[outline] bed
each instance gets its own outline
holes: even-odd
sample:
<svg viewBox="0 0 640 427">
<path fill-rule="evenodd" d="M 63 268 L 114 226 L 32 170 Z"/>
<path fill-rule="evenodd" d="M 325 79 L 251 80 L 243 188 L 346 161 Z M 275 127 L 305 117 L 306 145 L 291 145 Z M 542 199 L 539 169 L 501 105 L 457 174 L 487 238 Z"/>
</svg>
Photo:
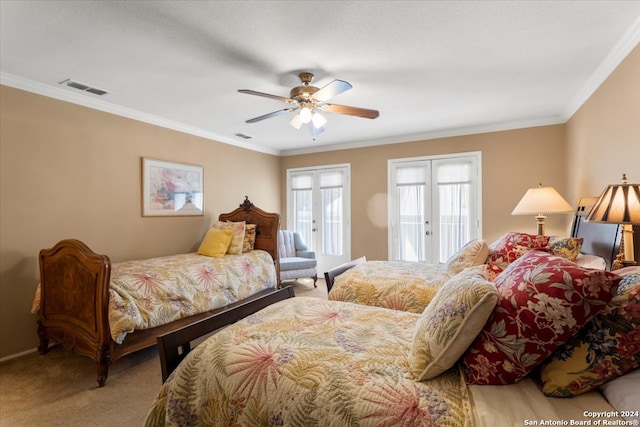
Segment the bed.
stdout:
<svg viewBox="0 0 640 427">
<path fill-rule="evenodd" d="M 160 349 L 183 360 L 179 363 L 172 357 L 173 366 L 163 369 L 163 385 L 147 414 L 145 426 L 208 425 L 319 426 L 465 426 L 469 427 L 531 425 L 588 425 L 596 420 L 617 423 L 638 419 L 637 409 L 625 412 L 608 402 L 597 388 L 563 400 L 544 395 L 539 373 L 535 370 L 516 383 L 507 385 L 468 384 L 462 360 L 468 349 L 460 349 L 461 358 L 455 357 L 432 378 L 420 379 L 416 377 L 412 354 L 424 315 L 347 302 L 302 297 L 286 298 L 216 332 L 194 348 L 182 346 L 200 334 L 220 327 L 199 325 L 200 331 L 194 332 L 194 326 L 159 337 Z M 640 269 L 628 272 L 629 284 L 640 291 Z M 466 332 L 473 323 L 458 322 L 457 326 Z M 616 275 L 600 270 L 598 276 L 609 278 Z M 640 382 L 631 380 L 637 393 Z M 474 337 L 467 337 L 465 342 L 473 344 Z M 472 267 L 466 274 L 478 274 Z M 576 328 L 565 332 L 575 335 Z"/>
<path fill-rule="evenodd" d="M 436 380 L 434 385 L 416 382 L 405 375 L 408 370 L 406 357 L 412 332 L 418 315 L 355 304 L 304 297 L 294 297 L 275 304 L 217 333 L 196 347 L 165 382 L 147 417 L 146 426 L 179 425 L 299 426 L 382 425 L 430 426 L 429 420 L 445 425 L 468 425 L 469 411 L 466 387 L 454 371 Z M 384 346 L 376 345 L 382 342 L 389 344 Z"/>
<path fill-rule="evenodd" d="M 421 313 L 435 295 L 443 282 L 452 275 L 444 264 L 429 264 L 413 262 L 383 261 L 373 260 L 361 263 L 335 277 L 328 295 L 330 300 L 351 302 L 417 313 Z"/>
<path fill-rule="evenodd" d="M 91 358 L 96 362 L 98 386 L 103 387 L 107 379 L 109 365 L 120 357 L 156 344 L 157 336 L 220 313 L 225 314 L 228 309 L 236 306 L 261 308 L 271 301 L 268 297 L 276 292 L 279 282 L 279 271 L 277 241 L 280 219 L 279 214 L 265 212 L 246 199 L 235 211 L 219 215 L 219 221 L 226 224 L 243 222 L 255 225 L 255 240 L 253 250 L 237 255 L 228 255 L 218 258 L 189 254 L 112 264 L 108 256 L 94 253 L 88 246 L 79 240 L 69 239 L 61 241 L 51 248 L 41 250 L 39 255 L 40 283 L 34 299 L 34 311 L 39 312 L 38 331 L 40 342 L 38 349 L 44 355 L 48 350 L 50 341 L 61 344 L 67 349 Z M 131 295 L 121 292 L 127 283 L 140 292 L 142 299 L 133 304 Z M 160 301 L 154 301 L 151 292 L 155 289 L 169 289 Z"/>
<path fill-rule="evenodd" d="M 556 254 L 566 256 L 573 261 L 594 267 L 610 270 L 620 247 L 620 226 L 616 224 L 589 223 L 584 220 L 590 208 L 584 202 L 592 199 L 582 199 L 575 213 L 571 236 L 566 238 L 532 235 L 525 233 L 508 233 L 489 246 L 484 240 L 472 240 L 443 264 L 430 264 L 411 262 L 381 261 L 371 261 L 363 262 L 359 259 L 324 272 L 330 299 L 351 302 L 419 313 L 427 306 L 444 282 L 467 267 L 487 263 L 490 268 L 490 273 L 495 277 L 512 261 L 525 250 L 534 249 L 548 250 Z M 636 234 L 640 234 L 640 230 L 636 230 Z"/>
</svg>

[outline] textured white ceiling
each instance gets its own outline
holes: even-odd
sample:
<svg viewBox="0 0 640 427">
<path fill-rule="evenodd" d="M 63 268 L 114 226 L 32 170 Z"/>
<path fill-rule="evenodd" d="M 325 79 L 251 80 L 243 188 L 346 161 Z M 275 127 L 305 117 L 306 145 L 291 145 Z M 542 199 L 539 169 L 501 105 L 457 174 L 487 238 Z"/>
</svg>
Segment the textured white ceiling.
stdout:
<svg viewBox="0 0 640 427">
<path fill-rule="evenodd" d="M 565 122 L 640 40 L 640 1 L 179 1 L 1 1 L 0 5 L 0 58 L 2 83 L 248 148 L 275 154 L 291 154 L 324 150 Z M 315 72 L 315 85 L 321 87 L 336 78 L 350 82 L 354 88 L 330 100 L 334 103 L 380 110 L 380 117 L 374 120 L 326 113 L 326 131 L 314 140 L 306 129 L 296 130 L 289 125 L 290 114 L 247 125 L 244 120 L 287 107 L 280 101 L 237 93 L 237 89 L 251 89 L 287 97 L 291 87 L 298 85 L 297 71 Z M 102 98 L 58 84 L 69 78 L 110 92 Z M 249 141 L 236 137 L 236 132 L 252 136 Z"/>
</svg>

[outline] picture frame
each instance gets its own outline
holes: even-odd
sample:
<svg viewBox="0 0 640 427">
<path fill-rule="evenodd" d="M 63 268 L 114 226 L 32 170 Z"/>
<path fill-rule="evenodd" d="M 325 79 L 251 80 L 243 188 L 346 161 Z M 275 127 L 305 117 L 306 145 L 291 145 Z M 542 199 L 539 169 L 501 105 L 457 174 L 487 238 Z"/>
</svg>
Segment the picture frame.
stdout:
<svg viewBox="0 0 640 427">
<path fill-rule="evenodd" d="M 204 216 L 204 209 L 203 167 L 194 165 L 146 158 L 142 158 L 142 216 Z"/>
</svg>

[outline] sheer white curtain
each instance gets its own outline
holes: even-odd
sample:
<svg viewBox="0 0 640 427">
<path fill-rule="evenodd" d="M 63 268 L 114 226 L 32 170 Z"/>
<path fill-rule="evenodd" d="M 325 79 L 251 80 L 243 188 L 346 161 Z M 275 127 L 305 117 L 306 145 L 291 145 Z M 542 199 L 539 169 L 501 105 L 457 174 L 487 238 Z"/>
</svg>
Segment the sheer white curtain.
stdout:
<svg viewBox="0 0 640 427">
<path fill-rule="evenodd" d="M 470 240 L 470 219 L 469 205 L 471 181 L 471 164 L 467 163 L 448 164 L 436 165 L 437 177 L 440 233 L 439 231 L 440 246 L 439 261 L 444 262 Z"/>
<path fill-rule="evenodd" d="M 393 160 L 389 160 L 389 260 L 414 261 L 433 263 L 443 263 L 468 242 L 481 236 L 481 201 L 479 190 L 481 183 L 480 163 L 482 155 L 478 152 L 452 156 L 439 156 Z"/>
<path fill-rule="evenodd" d="M 427 173 L 424 166 L 417 167 L 401 167 L 396 170 L 396 177 L 398 208 L 398 256 L 400 260 L 407 261 L 425 261 L 424 243 L 425 223 L 425 214 L 424 210 L 425 202 L 425 190 L 427 182 Z"/>
<path fill-rule="evenodd" d="M 342 201 L 343 193 L 344 178 L 342 172 L 329 172 L 320 175 L 320 189 L 322 201 L 322 218 L 323 232 L 322 237 L 323 253 L 329 255 L 341 256 L 343 252 L 343 199 Z"/>
<path fill-rule="evenodd" d="M 312 240 L 312 230 L 313 226 L 312 221 L 312 197 L 313 175 L 297 175 L 292 177 L 291 186 L 292 201 L 294 208 L 294 231 L 298 232 L 305 243 L 311 246 Z"/>
</svg>

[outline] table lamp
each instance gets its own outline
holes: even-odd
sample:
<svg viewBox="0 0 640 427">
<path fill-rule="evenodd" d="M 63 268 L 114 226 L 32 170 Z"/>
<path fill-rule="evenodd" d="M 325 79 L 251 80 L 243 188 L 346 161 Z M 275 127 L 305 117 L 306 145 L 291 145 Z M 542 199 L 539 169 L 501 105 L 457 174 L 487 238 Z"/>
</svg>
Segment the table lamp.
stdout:
<svg viewBox="0 0 640 427">
<path fill-rule="evenodd" d="M 626 174 L 623 174 L 622 183 L 607 186 L 592 208 L 586 218 L 586 221 L 602 223 L 613 223 L 622 225 L 622 236 L 620 246 L 620 250 L 612 266 L 612 270 L 635 264 L 634 258 L 633 235 L 633 229 L 632 225 L 640 225 L 640 184 L 628 184 Z"/>
<path fill-rule="evenodd" d="M 529 188 L 512 212 L 512 215 L 536 215 L 537 227 L 537 235 L 544 235 L 544 227 L 546 218 L 545 214 L 566 213 L 573 212 L 573 208 L 568 203 L 553 187 L 543 187 L 540 182 L 538 188 Z"/>
</svg>

